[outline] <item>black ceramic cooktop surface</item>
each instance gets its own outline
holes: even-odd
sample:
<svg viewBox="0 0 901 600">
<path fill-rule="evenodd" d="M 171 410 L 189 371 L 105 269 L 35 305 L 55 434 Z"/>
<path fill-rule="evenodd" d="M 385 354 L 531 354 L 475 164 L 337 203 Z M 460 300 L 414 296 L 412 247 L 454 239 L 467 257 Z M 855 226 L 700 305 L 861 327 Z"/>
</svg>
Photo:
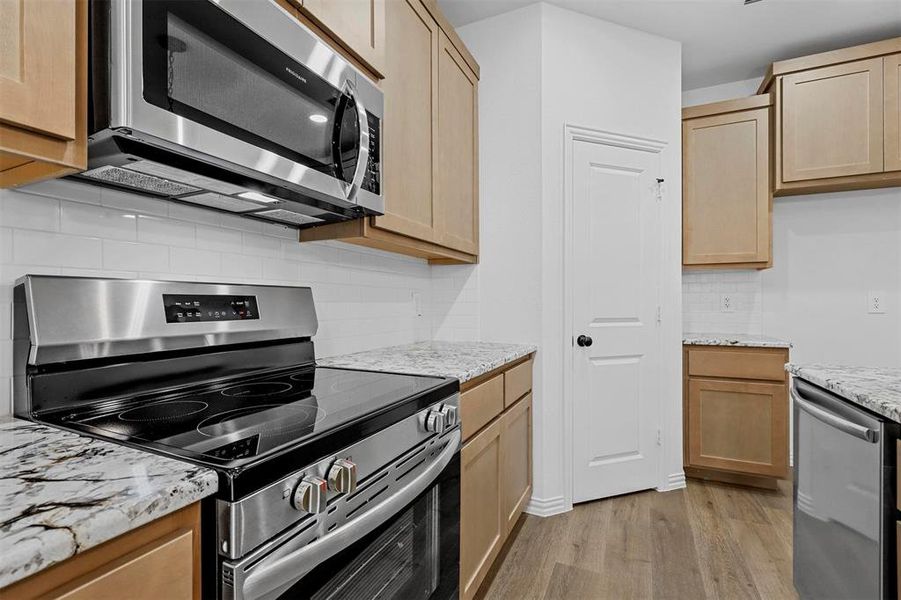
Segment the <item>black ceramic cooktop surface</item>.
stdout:
<svg viewBox="0 0 901 600">
<path fill-rule="evenodd" d="M 440 378 L 307 366 L 262 375 L 184 389 L 167 394 L 145 395 L 127 400 L 94 404 L 89 410 L 71 413 L 60 419 L 67 427 L 79 428 L 136 444 L 149 443 L 158 448 L 168 448 L 182 456 L 237 467 L 283 448 L 300 445 L 306 441 L 348 424 L 365 420 L 367 416 L 376 413 L 412 397 L 446 386 L 448 381 Z"/>
</svg>

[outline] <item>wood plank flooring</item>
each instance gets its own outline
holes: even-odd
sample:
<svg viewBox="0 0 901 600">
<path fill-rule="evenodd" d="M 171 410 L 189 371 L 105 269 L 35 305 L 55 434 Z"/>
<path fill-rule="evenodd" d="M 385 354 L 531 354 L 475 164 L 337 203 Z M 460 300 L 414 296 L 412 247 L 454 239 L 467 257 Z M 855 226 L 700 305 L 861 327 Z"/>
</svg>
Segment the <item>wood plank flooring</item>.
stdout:
<svg viewBox="0 0 901 600">
<path fill-rule="evenodd" d="M 519 531 L 509 543 L 477 596 L 484 600 L 540 599 L 544 600 L 669 599 L 757 599 L 772 600 L 797 598 L 792 582 L 791 481 L 780 482 L 778 491 L 759 490 L 690 479 L 686 489 L 663 493 L 648 491 L 577 505 L 572 512 L 543 519 L 526 515 L 519 525 Z"/>
</svg>

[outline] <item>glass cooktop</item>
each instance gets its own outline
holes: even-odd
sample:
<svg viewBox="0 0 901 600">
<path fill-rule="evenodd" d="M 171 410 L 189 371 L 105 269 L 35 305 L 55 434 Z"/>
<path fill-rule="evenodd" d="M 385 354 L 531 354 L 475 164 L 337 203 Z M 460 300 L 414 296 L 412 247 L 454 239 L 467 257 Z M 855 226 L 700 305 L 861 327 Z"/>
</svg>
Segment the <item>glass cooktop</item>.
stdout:
<svg viewBox="0 0 901 600">
<path fill-rule="evenodd" d="M 87 429 L 131 442 L 148 442 L 177 450 L 183 455 L 214 458 L 232 463 L 246 461 L 285 446 L 301 444 L 305 440 L 443 384 L 442 378 L 306 366 L 302 368 L 196 387 L 165 395 L 148 395 L 91 408 L 90 412 L 70 414 L 61 420 L 68 426 Z"/>
</svg>

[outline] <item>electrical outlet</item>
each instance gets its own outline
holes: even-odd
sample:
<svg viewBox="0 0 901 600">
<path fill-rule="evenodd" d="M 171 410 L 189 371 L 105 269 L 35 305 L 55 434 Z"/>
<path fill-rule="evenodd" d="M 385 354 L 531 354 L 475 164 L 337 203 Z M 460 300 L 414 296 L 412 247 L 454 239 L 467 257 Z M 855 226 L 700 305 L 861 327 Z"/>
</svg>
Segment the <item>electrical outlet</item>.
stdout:
<svg viewBox="0 0 901 600">
<path fill-rule="evenodd" d="M 728 313 L 734 312 L 735 309 L 734 304 L 734 299 L 728 294 L 721 294 L 720 301 L 720 308 L 721 312 Z"/>
<path fill-rule="evenodd" d="M 884 295 L 883 291 L 869 291 L 867 300 L 868 312 L 870 314 L 885 314 Z"/>
</svg>

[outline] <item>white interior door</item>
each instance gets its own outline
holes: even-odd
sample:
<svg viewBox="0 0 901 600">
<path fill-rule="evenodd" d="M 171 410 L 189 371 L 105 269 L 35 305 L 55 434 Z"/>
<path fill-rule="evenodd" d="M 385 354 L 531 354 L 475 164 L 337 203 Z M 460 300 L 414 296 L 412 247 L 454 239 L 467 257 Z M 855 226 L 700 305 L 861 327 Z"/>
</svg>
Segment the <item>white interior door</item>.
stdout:
<svg viewBox="0 0 901 600">
<path fill-rule="evenodd" d="M 662 255 L 661 209 L 657 194 L 661 160 L 658 153 L 575 140 L 570 171 L 572 195 L 572 337 L 590 336 L 591 346 L 572 345 L 573 437 L 573 502 L 580 502 L 655 487 L 657 482 L 660 447 L 658 443 L 660 369 L 658 335 L 658 310 Z"/>
</svg>

